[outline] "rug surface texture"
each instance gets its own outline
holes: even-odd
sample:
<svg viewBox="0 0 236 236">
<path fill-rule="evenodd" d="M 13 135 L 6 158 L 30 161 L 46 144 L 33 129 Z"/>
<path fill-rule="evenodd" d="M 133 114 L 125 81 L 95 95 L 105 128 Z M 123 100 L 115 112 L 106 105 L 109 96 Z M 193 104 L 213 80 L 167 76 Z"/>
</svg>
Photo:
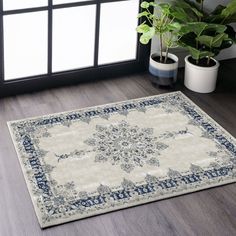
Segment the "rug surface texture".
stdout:
<svg viewBox="0 0 236 236">
<path fill-rule="evenodd" d="M 107 212 L 196 191 L 233 182 L 236 180 L 236 140 L 226 131 L 184 95 L 180 92 L 166 94 L 132 100 L 111 104 L 21 120 L 8 122 L 9 128 L 35 210 L 37 217 L 42 228 Z"/>
</svg>

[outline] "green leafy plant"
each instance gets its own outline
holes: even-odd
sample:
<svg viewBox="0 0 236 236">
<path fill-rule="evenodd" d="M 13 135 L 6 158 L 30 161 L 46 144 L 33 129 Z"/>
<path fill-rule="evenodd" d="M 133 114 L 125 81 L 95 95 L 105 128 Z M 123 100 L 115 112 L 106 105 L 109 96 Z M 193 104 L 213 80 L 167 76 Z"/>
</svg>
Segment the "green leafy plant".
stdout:
<svg viewBox="0 0 236 236">
<path fill-rule="evenodd" d="M 171 4 L 167 3 L 160 3 L 158 4 L 154 2 L 147 2 L 145 1 L 141 3 L 142 12 L 138 14 L 138 18 L 143 18 L 146 20 L 137 27 L 137 32 L 141 34 L 140 39 L 141 44 L 148 44 L 151 39 L 155 36 L 159 37 L 160 51 L 160 63 L 167 63 L 169 48 L 177 46 L 176 42 L 178 35 L 178 30 L 180 29 L 180 25 L 178 22 L 174 21 L 175 17 L 170 14 L 172 10 L 171 9 Z M 163 56 L 164 46 L 166 50 L 165 56 Z"/>
<path fill-rule="evenodd" d="M 172 2 L 173 5 L 171 15 L 181 24 L 181 28 L 179 31 L 180 36 L 178 41 L 179 45 L 188 49 L 191 56 L 197 64 L 203 59 L 207 58 L 206 62 L 206 66 L 210 65 L 211 58 L 214 57 L 220 53 L 220 51 L 233 45 L 236 40 L 236 35 L 235 31 L 232 26 L 228 25 L 231 23 L 236 22 L 236 0 L 232 0 L 228 5 L 224 6 L 220 5 L 215 8 L 215 10 L 209 13 L 204 10 L 204 0 L 197 0 L 193 2 L 189 0 L 176 0 Z"/>
</svg>

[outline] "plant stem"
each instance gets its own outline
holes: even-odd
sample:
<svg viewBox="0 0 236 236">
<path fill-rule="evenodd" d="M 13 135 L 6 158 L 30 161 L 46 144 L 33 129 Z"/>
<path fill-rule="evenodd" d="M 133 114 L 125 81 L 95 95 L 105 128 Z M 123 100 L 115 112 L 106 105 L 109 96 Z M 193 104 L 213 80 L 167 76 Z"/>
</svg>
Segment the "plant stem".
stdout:
<svg viewBox="0 0 236 236">
<path fill-rule="evenodd" d="M 163 53 L 163 42 L 162 33 L 160 33 L 160 61 L 162 64 L 163 60 L 163 55 L 162 57 Z"/>
<path fill-rule="evenodd" d="M 204 0 L 201 0 L 201 11 L 203 11 L 204 6 L 203 3 L 204 5 Z"/>
<path fill-rule="evenodd" d="M 204 4 L 204 0 L 201 0 L 200 5 L 201 3 L 200 8 L 200 9 L 203 14 Z M 202 20 L 202 17 L 199 17 L 199 22 L 203 21 Z"/>
<path fill-rule="evenodd" d="M 154 18 L 153 17 L 153 22 L 149 19 L 149 16 L 145 18 L 149 21 L 150 25 L 153 25 L 154 20 L 156 19 Z M 150 9 L 146 9 L 150 16 L 151 15 L 153 14 L 148 10 Z"/>
<path fill-rule="evenodd" d="M 209 55 L 207 58 L 207 63 L 208 67 L 210 63 L 210 59 L 211 59 Z"/>
<path fill-rule="evenodd" d="M 167 62 L 169 50 L 169 47 L 166 48 L 166 53 L 164 62 L 166 65 Z"/>
</svg>

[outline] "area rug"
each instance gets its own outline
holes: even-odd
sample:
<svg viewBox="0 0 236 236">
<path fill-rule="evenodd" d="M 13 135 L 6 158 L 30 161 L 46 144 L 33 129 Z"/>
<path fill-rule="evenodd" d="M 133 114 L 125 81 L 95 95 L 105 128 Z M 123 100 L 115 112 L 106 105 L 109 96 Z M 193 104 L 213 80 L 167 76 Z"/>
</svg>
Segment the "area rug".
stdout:
<svg viewBox="0 0 236 236">
<path fill-rule="evenodd" d="M 225 130 L 184 95 L 180 92 L 166 94 L 95 107 L 15 121 L 8 122 L 9 129 L 16 149 L 37 217 L 42 228 L 145 203 L 196 191 L 233 182 L 236 180 L 236 140 Z"/>
</svg>

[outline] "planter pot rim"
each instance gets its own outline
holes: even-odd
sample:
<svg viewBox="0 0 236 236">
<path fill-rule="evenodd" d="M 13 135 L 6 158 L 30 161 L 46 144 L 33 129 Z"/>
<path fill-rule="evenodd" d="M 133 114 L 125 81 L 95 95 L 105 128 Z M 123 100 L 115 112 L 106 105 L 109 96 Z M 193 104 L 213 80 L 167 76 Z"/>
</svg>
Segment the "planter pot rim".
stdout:
<svg viewBox="0 0 236 236">
<path fill-rule="evenodd" d="M 177 69 L 175 68 L 178 68 L 178 57 L 176 55 L 169 53 L 168 54 L 168 58 L 172 59 L 173 60 L 175 61 L 172 63 L 167 64 L 158 62 L 153 59 L 153 57 L 158 56 L 160 56 L 160 53 L 154 53 L 150 55 L 150 60 L 149 64 L 156 68 L 160 68 L 158 69 L 166 71 Z M 164 57 L 166 54 L 167 53 L 163 53 Z"/>
<path fill-rule="evenodd" d="M 185 63 L 188 63 L 188 65 L 197 69 L 202 70 L 208 71 L 210 70 L 214 70 L 219 67 L 220 63 L 215 59 L 211 57 L 211 61 L 212 59 L 216 64 L 214 66 L 206 67 L 196 65 L 192 64 L 188 59 L 192 56 L 191 55 L 187 55 L 185 58 Z"/>
<path fill-rule="evenodd" d="M 172 63 L 168 63 L 170 64 L 158 62 L 154 60 L 153 61 L 153 57 L 158 56 L 160 56 L 160 52 L 156 52 L 158 53 L 153 53 L 150 55 L 150 59 L 154 62 L 160 64 L 167 65 L 171 65 L 179 62 L 177 61 L 179 60 L 178 58 L 175 54 L 169 53 L 168 54 L 168 58 L 174 60 L 174 62 Z M 166 54 L 166 52 L 163 52 L 162 55 L 165 56 Z"/>
</svg>

